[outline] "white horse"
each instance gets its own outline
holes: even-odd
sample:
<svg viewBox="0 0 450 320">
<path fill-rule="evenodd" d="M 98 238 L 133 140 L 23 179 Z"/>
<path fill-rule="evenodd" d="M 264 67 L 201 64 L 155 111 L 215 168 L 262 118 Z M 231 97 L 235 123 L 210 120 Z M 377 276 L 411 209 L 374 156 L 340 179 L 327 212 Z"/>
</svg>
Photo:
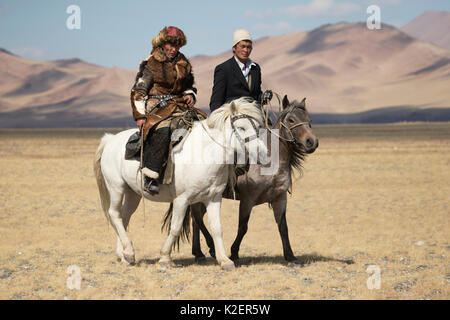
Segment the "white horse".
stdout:
<svg viewBox="0 0 450 320">
<path fill-rule="evenodd" d="M 160 185 L 160 193 L 154 196 L 144 192 L 145 198 L 158 202 L 173 202 L 173 216 L 168 237 L 161 250 L 159 264 L 172 265 L 171 254 L 172 246 L 179 236 L 188 206 L 201 201 L 206 207 L 215 247 L 217 260 L 223 269 L 234 269 L 234 264 L 227 256 L 223 245 L 220 217 L 222 194 L 230 177 L 234 177 L 233 163 L 224 159 L 234 159 L 235 152 L 238 156 L 246 155 L 251 159 L 267 159 L 267 148 L 264 142 L 260 139 L 258 130 L 263 124 L 263 116 L 256 103 L 244 98 L 240 98 L 212 112 L 208 119 L 195 122 L 190 133 L 172 150 L 172 159 L 174 163 L 174 169 L 172 183 L 167 185 Z M 104 135 L 96 152 L 94 162 L 94 169 L 100 194 L 103 211 L 118 235 L 116 252 L 122 262 L 134 264 L 135 254 L 132 242 L 126 232 L 131 216 L 137 208 L 141 199 L 141 174 L 138 160 L 125 160 L 125 146 L 130 136 L 138 130 L 130 129 L 114 135 L 110 134 Z"/>
</svg>

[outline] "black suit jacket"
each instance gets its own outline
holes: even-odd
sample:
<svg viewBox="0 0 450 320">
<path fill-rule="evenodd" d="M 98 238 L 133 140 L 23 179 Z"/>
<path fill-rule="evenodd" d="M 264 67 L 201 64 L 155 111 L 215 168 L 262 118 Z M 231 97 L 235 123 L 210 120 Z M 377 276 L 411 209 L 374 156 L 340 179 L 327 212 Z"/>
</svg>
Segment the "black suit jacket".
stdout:
<svg viewBox="0 0 450 320">
<path fill-rule="evenodd" d="M 251 67 L 249 75 L 251 76 L 251 88 L 249 88 L 248 84 L 234 57 L 215 67 L 214 75 L 214 83 L 210 103 L 210 108 L 211 112 L 232 100 L 242 97 L 247 96 L 259 101 L 262 93 L 261 88 L 261 70 L 258 64 Z"/>
</svg>

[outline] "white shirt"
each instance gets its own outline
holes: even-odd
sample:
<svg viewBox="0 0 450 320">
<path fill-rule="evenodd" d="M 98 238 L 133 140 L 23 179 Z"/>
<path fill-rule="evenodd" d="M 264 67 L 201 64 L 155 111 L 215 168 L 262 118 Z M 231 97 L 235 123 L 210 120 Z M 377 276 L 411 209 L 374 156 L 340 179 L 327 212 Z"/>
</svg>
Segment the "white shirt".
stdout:
<svg viewBox="0 0 450 320">
<path fill-rule="evenodd" d="M 252 66 L 256 66 L 256 63 L 254 62 L 249 58 L 247 60 L 245 65 L 238 59 L 234 56 L 235 59 L 247 82 L 248 82 L 248 76 Z"/>
</svg>

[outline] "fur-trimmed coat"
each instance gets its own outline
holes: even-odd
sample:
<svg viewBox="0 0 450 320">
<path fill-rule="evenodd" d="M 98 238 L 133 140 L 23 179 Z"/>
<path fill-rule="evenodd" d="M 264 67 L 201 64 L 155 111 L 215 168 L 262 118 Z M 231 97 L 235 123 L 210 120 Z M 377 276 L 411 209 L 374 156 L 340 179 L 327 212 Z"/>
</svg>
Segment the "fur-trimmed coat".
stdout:
<svg viewBox="0 0 450 320">
<path fill-rule="evenodd" d="M 157 123 L 169 117 L 177 108 L 189 109 L 182 96 L 190 94 L 196 101 L 196 94 L 197 90 L 194 83 L 194 77 L 192 71 L 192 67 L 188 59 L 180 52 L 171 62 L 164 53 L 161 48 L 155 48 L 147 59 L 142 62 L 133 87 L 131 91 L 131 103 L 134 120 L 146 118 L 144 130 L 144 137 L 146 137 L 150 129 Z M 146 110 L 148 110 L 159 100 L 151 98 L 147 99 L 148 95 L 181 95 L 181 97 L 173 99 L 168 101 L 168 106 L 164 108 L 155 108 L 150 114 L 146 115 Z"/>
</svg>

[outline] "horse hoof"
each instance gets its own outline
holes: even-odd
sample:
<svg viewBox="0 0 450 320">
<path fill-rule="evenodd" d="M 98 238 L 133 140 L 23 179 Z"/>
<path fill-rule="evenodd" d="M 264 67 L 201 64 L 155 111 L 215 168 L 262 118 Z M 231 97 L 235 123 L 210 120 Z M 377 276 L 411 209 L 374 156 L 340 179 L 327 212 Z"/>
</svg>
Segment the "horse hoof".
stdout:
<svg viewBox="0 0 450 320">
<path fill-rule="evenodd" d="M 231 260 L 236 262 L 237 261 L 239 260 L 239 256 L 237 255 L 231 255 L 230 258 Z"/>
<path fill-rule="evenodd" d="M 215 259 L 216 258 L 215 251 L 216 250 L 210 250 L 209 252 L 211 257 Z"/>
<path fill-rule="evenodd" d="M 135 263 L 135 258 L 134 254 L 129 255 L 125 254 L 124 253 L 124 257 L 125 261 L 131 265 L 134 265 Z"/>
<path fill-rule="evenodd" d="M 159 266 L 160 265 L 164 267 L 171 267 L 173 263 L 171 260 L 159 260 L 158 264 L 159 262 Z"/>
<path fill-rule="evenodd" d="M 234 262 L 230 261 L 229 262 L 225 262 L 221 264 L 221 268 L 224 270 L 229 271 L 236 269 L 235 268 Z"/>
<path fill-rule="evenodd" d="M 158 262 L 160 266 L 168 268 L 179 268 L 183 266 L 179 265 L 178 265 L 173 262 L 170 258 L 160 258 L 159 262 Z"/>
</svg>

